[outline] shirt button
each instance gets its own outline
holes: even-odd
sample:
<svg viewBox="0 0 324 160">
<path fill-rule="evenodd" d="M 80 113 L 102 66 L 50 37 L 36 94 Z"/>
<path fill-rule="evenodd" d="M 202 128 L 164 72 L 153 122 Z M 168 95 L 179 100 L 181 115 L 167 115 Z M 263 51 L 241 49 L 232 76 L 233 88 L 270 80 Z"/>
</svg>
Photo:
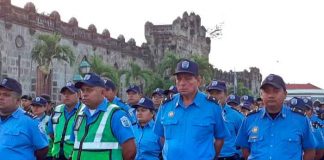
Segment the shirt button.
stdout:
<svg viewBox="0 0 324 160">
<path fill-rule="evenodd" d="M 274 126 L 274 123 L 272 123 L 272 126 Z"/>
<path fill-rule="evenodd" d="M 272 158 L 270 155 L 269 159 L 271 160 Z"/>
<path fill-rule="evenodd" d="M 271 134 L 271 137 L 275 136 L 273 135 L 275 134 Z"/>
<path fill-rule="evenodd" d="M 270 147 L 273 147 L 273 145 L 270 145 Z"/>
</svg>

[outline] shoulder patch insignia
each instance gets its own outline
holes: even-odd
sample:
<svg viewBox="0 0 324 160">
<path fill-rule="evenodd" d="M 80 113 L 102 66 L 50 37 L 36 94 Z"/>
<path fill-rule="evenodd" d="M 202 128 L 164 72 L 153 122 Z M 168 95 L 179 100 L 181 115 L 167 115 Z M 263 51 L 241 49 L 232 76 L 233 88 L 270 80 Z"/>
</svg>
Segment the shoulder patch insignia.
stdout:
<svg viewBox="0 0 324 160">
<path fill-rule="evenodd" d="M 130 127 L 131 125 L 130 121 L 129 120 L 126 116 L 124 116 L 120 118 L 120 120 L 123 126 L 126 127 Z"/>
<path fill-rule="evenodd" d="M 258 109 L 256 109 L 251 111 L 246 115 L 249 116 L 253 114 L 257 113 L 261 110 Z"/>
<path fill-rule="evenodd" d="M 292 110 L 290 111 L 297 113 L 301 115 L 306 116 L 306 112 L 303 110 L 295 107 L 290 109 Z"/>
<path fill-rule="evenodd" d="M 313 122 L 312 125 L 314 129 L 321 128 L 321 124 L 318 122 Z"/>
<path fill-rule="evenodd" d="M 218 101 L 215 97 L 209 96 L 205 97 L 208 99 L 206 100 L 216 103 L 218 105 L 219 105 Z"/>
<path fill-rule="evenodd" d="M 37 116 L 30 112 L 25 112 L 25 116 L 26 115 L 31 118 L 33 119 L 37 118 Z"/>
</svg>

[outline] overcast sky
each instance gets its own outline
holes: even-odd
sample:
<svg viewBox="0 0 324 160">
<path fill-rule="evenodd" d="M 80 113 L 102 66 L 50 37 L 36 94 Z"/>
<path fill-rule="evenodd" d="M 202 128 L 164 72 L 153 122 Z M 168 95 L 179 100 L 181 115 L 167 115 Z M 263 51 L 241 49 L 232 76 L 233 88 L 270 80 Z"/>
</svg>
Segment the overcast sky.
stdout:
<svg viewBox="0 0 324 160">
<path fill-rule="evenodd" d="M 134 38 L 139 46 L 142 42 L 146 42 L 144 35 L 144 25 L 147 20 L 155 24 L 171 24 L 173 20 L 182 15 L 184 11 L 193 12 L 201 16 L 202 24 L 207 28 L 212 28 L 217 24 L 224 22 L 223 31 L 223 35 L 221 39 L 212 39 L 212 43 L 210 55 L 210 63 L 216 67 L 223 70 L 232 70 L 241 71 L 250 67 L 256 67 L 260 68 L 263 78 L 270 73 L 280 74 L 287 83 L 311 83 L 324 89 L 323 63 L 324 43 L 324 3 L 320 0 L 315 1 L 311 0 L 273 0 L 269 1 L 255 0 L 222 0 L 205 0 L 201 1 L 195 0 L 120 0 L 113 1 L 107 0 L 11 0 L 13 5 L 23 7 L 26 3 L 30 1 L 34 3 L 38 13 L 44 12 L 48 14 L 55 10 L 59 12 L 63 21 L 67 22 L 72 17 L 76 17 L 80 27 L 87 28 L 91 24 L 95 24 L 99 34 L 106 28 L 110 31 L 112 37 L 116 39 L 119 34 L 124 34 L 126 41 L 130 38 Z"/>
</svg>

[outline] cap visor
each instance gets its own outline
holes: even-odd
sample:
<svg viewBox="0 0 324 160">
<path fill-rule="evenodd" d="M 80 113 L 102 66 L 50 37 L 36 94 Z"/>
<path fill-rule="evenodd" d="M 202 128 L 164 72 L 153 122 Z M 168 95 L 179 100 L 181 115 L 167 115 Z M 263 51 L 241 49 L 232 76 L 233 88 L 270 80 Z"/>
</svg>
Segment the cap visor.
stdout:
<svg viewBox="0 0 324 160">
<path fill-rule="evenodd" d="M 224 89 L 216 87 L 212 87 L 206 90 L 209 91 L 216 90 L 220 91 L 224 91 Z"/>
<path fill-rule="evenodd" d="M 136 93 L 140 93 L 136 90 L 134 89 L 127 89 L 126 92 L 128 92 L 132 91 Z"/>
<path fill-rule="evenodd" d="M 181 71 L 176 72 L 172 75 L 176 75 L 180 73 L 188 73 L 194 75 L 192 76 L 196 76 L 197 75 L 189 71 L 183 70 Z"/>
<path fill-rule="evenodd" d="M 89 82 L 85 81 L 79 81 L 81 82 L 77 82 L 75 85 L 75 87 L 80 89 L 83 85 L 91 86 L 92 87 L 97 86 Z"/>
<path fill-rule="evenodd" d="M 283 88 L 279 85 L 275 83 L 269 82 L 262 84 L 260 88 L 263 89 L 266 85 L 270 85 L 278 89 L 279 89 Z"/>
<path fill-rule="evenodd" d="M 69 87 L 66 87 L 66 86 L 62 88 L 60 92 L 61 93 L 62 93 L 66 90 L 68 90 L 73 93 L 77 93 L 77 91 Z"/>
</svg>

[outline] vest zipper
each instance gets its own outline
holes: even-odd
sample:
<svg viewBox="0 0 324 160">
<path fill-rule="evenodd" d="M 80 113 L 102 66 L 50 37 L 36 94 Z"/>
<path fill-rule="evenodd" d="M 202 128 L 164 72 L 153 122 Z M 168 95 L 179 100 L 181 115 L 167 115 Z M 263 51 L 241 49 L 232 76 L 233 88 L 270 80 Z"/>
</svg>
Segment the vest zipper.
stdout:
<svg viewBox="0 0 324 160">
<path fill-rule="evenodd" d="M 77 160 L 80 160 L 82 150 L 82 146 L 85 139 L 88 133 L 89 128 L 90 124 L 88 125 L 87 126 L 86 124 L 85 133 L 80 142 L 80 144 L 78 152 Z"/>
<path fill-rule="evenodd" d="M 60 149 L 63 149 L 63 145 L 65 140 L 66 130 L 69 122 L 72 117 L 72 116 L 69 118 L 68 118 L 64 125 L 64 127 L 61 139 L 60 144 Z"/>
</svg>

